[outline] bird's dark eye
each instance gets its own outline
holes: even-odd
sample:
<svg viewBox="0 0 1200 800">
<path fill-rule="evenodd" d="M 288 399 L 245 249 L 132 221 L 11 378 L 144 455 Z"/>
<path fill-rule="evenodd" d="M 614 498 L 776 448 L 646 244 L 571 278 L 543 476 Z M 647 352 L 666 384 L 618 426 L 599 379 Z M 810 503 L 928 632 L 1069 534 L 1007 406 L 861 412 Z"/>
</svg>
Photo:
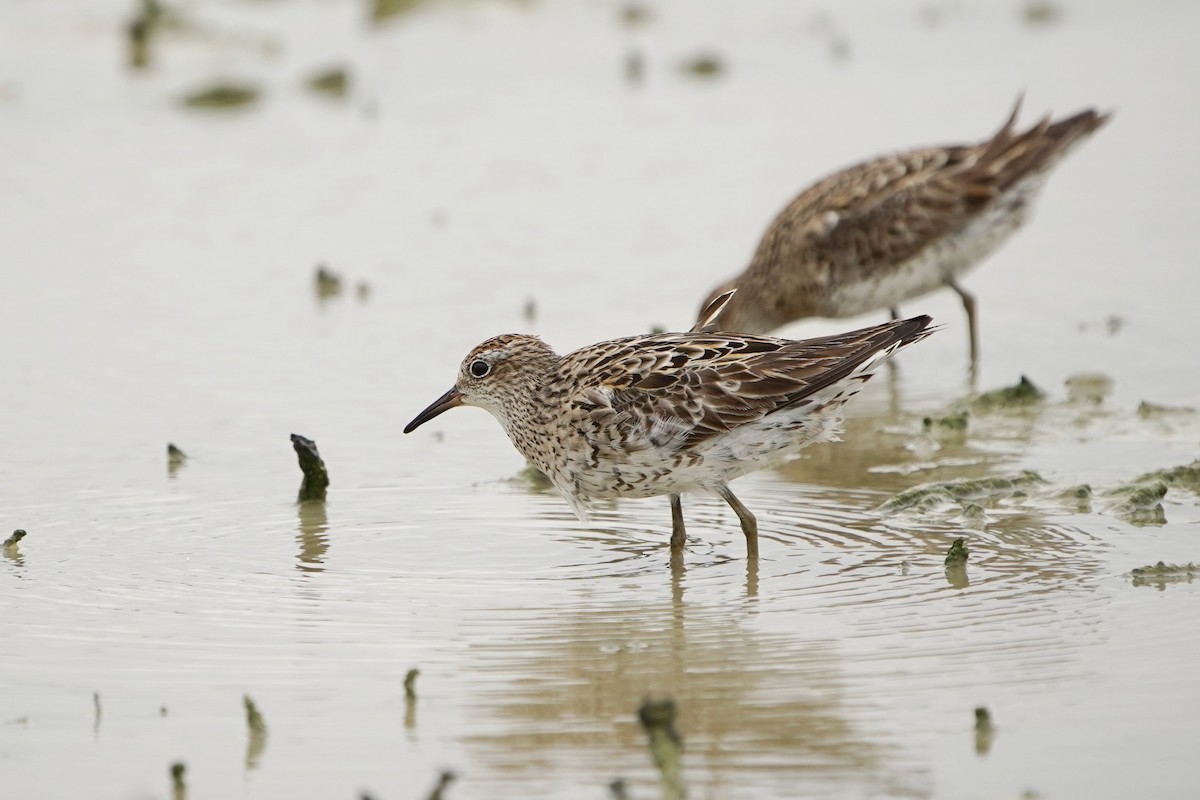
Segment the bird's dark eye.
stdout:
<svg viewBox="0 0 1200 800">
<path fill-rule="evenodd" d="M 491 367 L 486 361 L 480 360 L 475 360 L 470 366 L 470 372 L 473 377 L 478 378 L 485 377 L 490 371 Z"/>
</svg>

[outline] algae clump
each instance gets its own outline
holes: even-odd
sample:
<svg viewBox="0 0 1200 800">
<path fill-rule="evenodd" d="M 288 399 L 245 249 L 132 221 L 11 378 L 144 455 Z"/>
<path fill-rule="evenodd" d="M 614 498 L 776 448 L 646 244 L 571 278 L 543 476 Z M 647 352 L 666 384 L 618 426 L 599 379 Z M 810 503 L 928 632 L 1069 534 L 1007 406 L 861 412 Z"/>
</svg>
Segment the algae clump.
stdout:
<svg viewBox="0 0 1200 800">
<path fill-rule="evenodd" d="M 256 87 L 246 83 L 230 82 L 218 82 L 207 87 L 196 90 L 184 96 L 182 102 L 186 107 L 200 109 L 230 109 L 244 107 L 257 102 L 260 98 L 260 90 Z"/>
<path fill-rule="evenodd" d="M 1133 586 L 1154 586 L 1160 590 L 1170 583 L 1190 583 L 1200 576 L 1200 564 L 1191 563 L 1183 564 L 1169 564 L 1159 561 L 1156 565 L 1134 568 L 1130 573 Z"/>
<path fill-rule="evenodd" d="M 1018 383 L 1014 385 L 986 392 L 975 397 L 971 402 L 972 406 L 980 410 L 996 410 L 1018 408 L 1024 408 L 1039 404 L 1045 400 L 1047 394 L 1038 387 L 1023 374 Z"/>
<path fill-rule="evenodd" d="M 306 86 L 309 90 L 335 98 L 343 98 L 347 95 L 350 85 L 349 70 L 341 66 L 337 66 L 318 71 L 306 80 Z"/>
<path fill-rule="evenodd" d="M 1161 482 L 1166 485 L 1182 488 L 1200 494 L 1200 458 L 1189 464 L 1160 470 L 1144 474 L 1136 479 L 1135 483 Z"/>
<path fill-rule="evenodd" d="M 957 538 L 953 542 L 947 553 L 944 562 L 945 566 L 950 567 L 963 565 L 967 562 L 970 552 L 966 545 L 964 538 Z"/>
<path fill-rule="evenodd" d="M 327 491 L 330 481 L 325 463 L 319 454 L 316 442 L 298 434 L 291 434 L 291 440 L 304 476 L 297 498 L 298 502 L 315 501 L 324 501 L 327 495 Z"/>
<path fill-rule="evenodd" d="M 1013 476 L 998 476 L 976 479 L 962 479 L 938 483 L 923 484 L 899 493 L 884 503 L 881 508 L 886 511 L 893 512 L 913 510 L 918 511 L 928 511 L 942 509 L 948 504 L 960 504 L 964 501 L 975 501 L 1016 495 L 1024 487 L 1046 482 L 1036 471 L 1025 470 Z"/>
</svg>

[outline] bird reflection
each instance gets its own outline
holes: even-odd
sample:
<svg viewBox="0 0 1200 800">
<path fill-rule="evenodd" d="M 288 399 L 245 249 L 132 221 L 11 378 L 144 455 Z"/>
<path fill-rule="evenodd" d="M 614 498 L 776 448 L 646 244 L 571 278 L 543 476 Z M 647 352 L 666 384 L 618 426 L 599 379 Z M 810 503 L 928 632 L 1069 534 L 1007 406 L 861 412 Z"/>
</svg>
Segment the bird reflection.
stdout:
<svg viewBox="0 0 1200 800">
<path fill-rule="evenodd" d="M 702 796 L 725 796 L 740 783 L 739 775 L 752 768 L 757 780 L 791 786 L 801 776 L 823 789 L 843 782 L 861 787 L 864 776 L 878 787 L 920 784 L 910 768 L 894 762 L 855 722 L 856 710 L 847 700 L 835 643 L 757 630 L 734 605 L 686 600 L 693 579 L 703 577 L 705 591 L 711 588 L 713 570 L 742 568 L 727 561 L 698 565 L 677 558 L 670 559 L 670 586 L 659 585 L 659 601 L 635 589 L 637 601 L 593 603 L 527 619 L 528 631 L 516 631 L 502 641 L 480 646 L 475 656 L 486 673 L 489 663 L 518 681 L 484 682 L 476 702 L 481 713 L 498 717 L 499 725 L 480 725 L 485 732 L 466 739 L 481 763 L 502 772 L 552 772 L 557 762 L 577 775 L 578 766 L 594 759 L 597 785 L 645 767 L 645 742 L 633 712 L 646 695 L 669 695 L 679 702 L 681 731 L 688 742 L 687 759 L 695 790 Z M 757 569 L 746 568 L 746 595 L 757 595 Z M 652 576 L 646 576 L 648 591 L 654 592 Z"/>
</svg>

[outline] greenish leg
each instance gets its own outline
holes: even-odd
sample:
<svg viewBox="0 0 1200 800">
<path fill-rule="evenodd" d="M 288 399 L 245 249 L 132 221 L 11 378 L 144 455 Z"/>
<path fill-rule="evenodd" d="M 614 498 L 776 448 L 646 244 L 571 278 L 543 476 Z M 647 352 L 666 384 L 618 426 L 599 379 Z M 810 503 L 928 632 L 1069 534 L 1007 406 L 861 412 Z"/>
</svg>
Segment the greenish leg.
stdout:
<svg viewBox="0 0 1200 800">
<path fill-rule="evenodd" d="M 970 358 L 972 372 L 975 371 L 979 353 L 978 340 L 977 307 L 975 298 L 953 281 L 948 284 L 960 297 L 968 319 Z"/>
<path fill-rule="evenodd" d="M 727 486 L 722 486 L 719 491 L 721 497 L 728 503 L 740 520 L 742 529 L 746 539 L 748 557 L 757 559 L 758 555 L 758 537 L 756 517 L 741 503 Z"/>
<path fill-rule="evenodd" d="M 672 532 L 670 542 L 670 547 L 673 552 L 681 552 L 684 547 L 686 539 L 686 531 L 682 513 L 681 500 L 679 494 L 671 494 L 670 499 L 672 518 Z"/>
</svg>

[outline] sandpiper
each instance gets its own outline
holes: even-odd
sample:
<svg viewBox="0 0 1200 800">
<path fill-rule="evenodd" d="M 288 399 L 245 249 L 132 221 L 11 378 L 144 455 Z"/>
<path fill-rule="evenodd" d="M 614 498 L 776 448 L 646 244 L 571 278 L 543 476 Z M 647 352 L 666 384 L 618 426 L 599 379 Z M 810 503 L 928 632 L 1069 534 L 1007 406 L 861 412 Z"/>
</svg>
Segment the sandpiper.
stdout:
<svg viewBox="0 0 1200 800">
<path fill-rule="evenodd" d="M 885 308 L 898 320 L 898 304 L 947 285 L 960 295 L 968 318 L 972 367 L 979 356 L 976 300 L 957 283 L 960 276 L 994 250 L 1023 224 L 1052 166 L 1071 149 L 1103 125 L 1111 116 L 1089 109 L 1054 123 L 1047 117 L 1022 133 L 1014 130 L 1021 103 L 1019 98 L 1008 120 L 994 136 L 982 143 L 929 147 L 877 158 L 839 171 L 808 188 L 787 205 L 766 230 L 747 269 L 715 289 L 709 300 L 736 286 L 739 291 L 716 320 L 720 330 L 766 334 L 787 323 L 811 316 L 842 318 Z"/>
<path fill-rule="evenodd" d="M 686 535 L 679 495 L 694 491 L 718 494 L 738 515 L 751 558 L 758 554 L 756 517 L 728 489 L 731 480 L 779 461 L 811 443 L 836 440 L 841 428 L 841 406 L 859 390 L 884 358 L 931 333 L 929 316 L 919 316 L 837 335 L 798 341 L 761 336 L 704 332 L 705 317 L 692 332 L 641 335 L 601 342 L 560 357 L 536 336 L 513 334 L 497 336 L 477 345 L 463 360 L 454 386 L 405 426 L 406 434 L 456 405 L 472 405 L 488 410 L 501 423 L 515 447 L 548 477 L 584 522 L 592 500 L 669 495 L 672 514 L 671 550 L 681 551 Z M 715 314 L 729 298 L 725 296 L 714 301 Z"/>
</svg>

